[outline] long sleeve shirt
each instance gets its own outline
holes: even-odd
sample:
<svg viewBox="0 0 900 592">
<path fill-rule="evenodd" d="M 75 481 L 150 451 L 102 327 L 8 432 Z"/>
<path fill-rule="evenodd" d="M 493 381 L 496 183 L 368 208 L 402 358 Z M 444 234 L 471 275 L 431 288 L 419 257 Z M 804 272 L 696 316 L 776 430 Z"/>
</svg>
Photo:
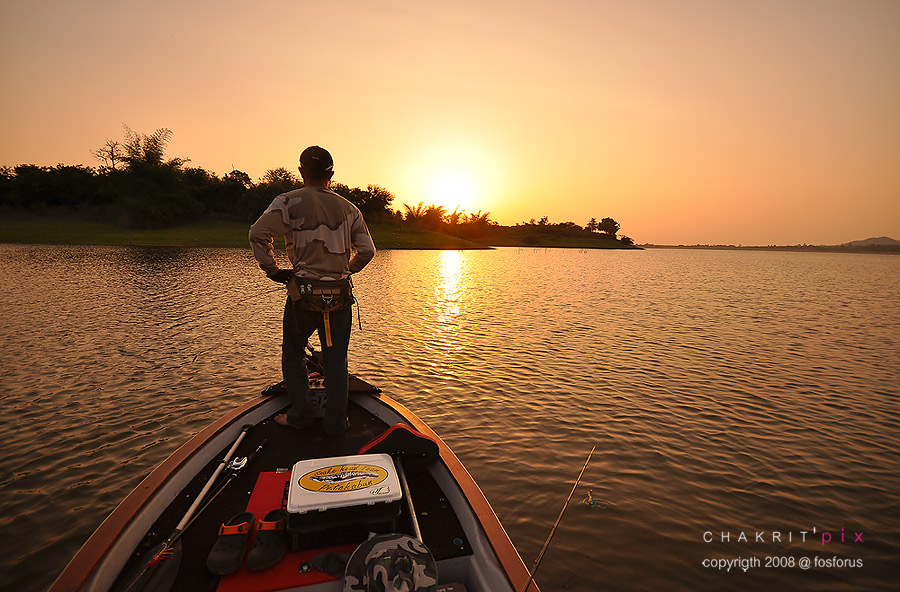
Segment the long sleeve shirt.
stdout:
<svg viewBox="0 0 900 592">
<path fill-rule="evenodd" d="M 340 280 L 363 269 L 375 255 L 375 246 L 361 213 L 357 207 L 336 193 L 322 187 L 306 187 L 279 195 L 250 228 L 249 239 L 253 253 L 262 270 L 270 274 L 278 269 L 274 253 L 274 239 L 283 236 L 292 247 L 289 251 L 294 273 L 301 278 L 317 280 Z"/>
</svg>

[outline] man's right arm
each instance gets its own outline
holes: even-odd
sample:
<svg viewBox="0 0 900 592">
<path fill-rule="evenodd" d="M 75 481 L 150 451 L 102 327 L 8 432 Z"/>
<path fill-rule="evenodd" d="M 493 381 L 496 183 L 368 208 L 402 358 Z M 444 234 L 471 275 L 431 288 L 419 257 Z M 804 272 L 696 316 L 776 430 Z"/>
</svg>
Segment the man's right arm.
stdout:
<svg viewBox="0 0 900 592">
<path fill-rule="evenodd" d="M 277 210 L 268 210 L 250 227 L 249 238 L 252 251 L 261 269 L 270 276 L 278 271 L 278 267 L 274 252 L 274 239 L 288 234 L 291 230 L 284 222 L 281 212 Z"/>
</svg>

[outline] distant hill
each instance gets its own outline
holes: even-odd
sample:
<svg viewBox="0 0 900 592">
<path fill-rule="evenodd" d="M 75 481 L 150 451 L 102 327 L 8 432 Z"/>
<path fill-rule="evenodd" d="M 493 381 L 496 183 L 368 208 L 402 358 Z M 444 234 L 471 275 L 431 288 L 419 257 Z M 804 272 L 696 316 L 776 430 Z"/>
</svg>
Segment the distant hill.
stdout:
<svg viewBox="0 0 900 592">
<path fill-rule="evenodd" d="M 833 252 L 858 253 L 873 253 L 900 254 L 900 241 L 887 237 L 876 237 L 863 240 L 853 241 L 837 245 L 817 245 L 801 244 L 789 246 L 780 246 L 776 245 L 762 246 L 724 245 L 702 245 L 698 244 L 692 245 L 667 245 L 645 244 L 640 246 L 647 248 L 703 249 L 722 250 L 767 250 L 790 251 Z"/>
<path fill-rule="evenodd" d="M 900 241 L 887 237 L 879 237 L 875 238 L 871 238 L 863 240 L 853 241 L 840 245 L 843 247 L 858 248 L 882 246 L 887 246 L 900 247 Z"/>
</svg>

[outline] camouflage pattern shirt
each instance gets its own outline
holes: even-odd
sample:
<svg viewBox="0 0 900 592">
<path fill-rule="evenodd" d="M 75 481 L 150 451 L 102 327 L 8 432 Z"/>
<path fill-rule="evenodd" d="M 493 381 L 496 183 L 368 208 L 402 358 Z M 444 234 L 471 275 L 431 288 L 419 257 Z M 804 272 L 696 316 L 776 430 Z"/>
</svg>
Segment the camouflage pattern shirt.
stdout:
<svg viewBox="0 0 900 592">
<path fill-rule="evenodd" d="M 274 254 L 274 239 L 284 235 L 295 275 L 305 279 L 320 280 L 339 280 L 359 271 L 374 257 L 376 249 L 362 215 L 357 207 L 336 193 L 321 187 L 303 187 L 277 196 L 269 207 L 250 228 L 249 239 L 253 253 L 262 270 L 269 274 L 279 269 Z"/>
</svg>

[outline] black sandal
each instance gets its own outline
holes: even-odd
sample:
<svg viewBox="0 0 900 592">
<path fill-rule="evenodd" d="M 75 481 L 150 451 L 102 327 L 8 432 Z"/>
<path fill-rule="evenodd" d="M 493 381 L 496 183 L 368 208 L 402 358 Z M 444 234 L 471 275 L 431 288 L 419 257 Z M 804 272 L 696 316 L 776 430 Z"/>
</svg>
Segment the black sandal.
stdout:
<svg viewBox="0 0 900 592">
<path fill-rule="evenodd" d="M 288 544 L 286 533 L 287 514 L 282 508 L 267 513 L 264 519 L 259 521 L 257 528 L 257 534 L 246 561 L 247 569 L 251 571 L 259 571 L 268 569 L 279 563 L 286 553 Z"/>
<path fill-rule="evenodd" d="M 234 516 L 220 526 L 218 536 L 207 558 L 207 570 L 216 575 L 228 575 L 236 572 L 240 569 L 246 549 L 247 540 L 253 529 L 255 517 L 251 512 L 242 512 Z"/>
</svg>

